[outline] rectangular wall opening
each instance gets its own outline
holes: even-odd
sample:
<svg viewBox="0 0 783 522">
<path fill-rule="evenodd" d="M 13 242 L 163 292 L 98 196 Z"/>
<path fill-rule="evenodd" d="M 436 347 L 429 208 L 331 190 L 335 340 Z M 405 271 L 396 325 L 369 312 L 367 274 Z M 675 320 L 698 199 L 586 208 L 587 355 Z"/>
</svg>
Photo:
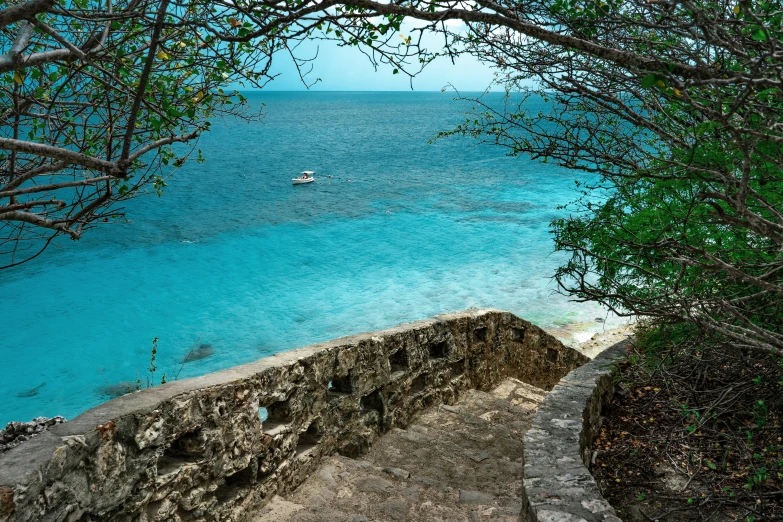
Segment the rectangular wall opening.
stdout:
<svg viewBox="0 0 783 522">
<path fill-rule="evenodd" d="M 327 399 L 333 399 L 353 393 L 354 389 L 353 385 L 351 372 L 349 371 L 347 375 L 335 377 L 327 384 Z"/>
<path fill-rule="evenodd" d="M 441 341 L 433 341 L 429 346 L 429 357 L 435 359 L 440 358 L 444 358 L 448 357 L 449 353 L 449 344 L 447 340 L 443 340 Z"/>
<path fill-rule="evenodd" d="M 486 327 L 480 327 L 475 329 L 473 333 L 474 335 L 474 341 L 477 342 L 484 342 L 487 340 L 488 332 L 488 328 Z"/>
<path fill-rule="evenodd" d="M 232 474 L 226 477 L 224 483 L 215 490 L 215 494 L 219 503 L 224 503 L 233 500 L 239 496 L 243 491 L 247 491 L 256 482 L 257 468 L 257 463 L 254 458 L 247 467 Z"/>
<path fill-rule="evenodd" d="M 427 374 L 423 373 L 416 377 L 412 382 L 410 390 L 411 394 L 417 394 L 423 392 L 426 388 L 426 380 Z"/>
<path fill-rule="evenodd" d="M 512 327 L 509 329 L 511 340 L 517 342 L 523 342 L 525 337 L 525 328 L 520 328 Z"/>
<path fill-rule="evenodd" d="M 262 432 L 268 435 L 274 436 L 284 431 L 290 426 L 291 421 L 290 400 L 277 401 L 264 407 L 259 408 L 259 415 L 262 425 Z"/>
<path fill-rule="evenodd" d="M 399 372 L 406 372 L 410 369 L 409 357 L 406 348 L 401 348 L 396 352 L 392 354 L 389 358 L 390 368 L 392 374 Z"/>
<path fill-rule="evenodd" d="M 381 391 L 380 389 L 374 391 L 368 395 L 364 396 L 360 399 L 360 411 L 362 412 L 375 411 L 382 415 L 384 411 L 384 405 Z"/>
<path fill-rule="evenodd" d="M 189 463 L 194 463 L 200 460 L 206 451 L 206 441 L 201 437 L 202 433 L 199 428 L 193 431 L 184 433 L 174 440 L 170 446 L 164 450 L 163 454 L 158 458 L 157 465 L 157 471 L 158 475 L 165 475 L 178 470 Z"/>
<path fill-rule="evenodd" d="M 384 417 L 385 407 L 382 392 L 378 389 L 367 395 L 360 398 L 360 413 L 362 422 L 365 426 L 378 428 L 379 433 L 384 433 Z"/>
<path fill-rule="evenodd" d="M 323 437 L 323 430 L 317 421 L 313 421 L 306 430 L 300 432 L 297 444 L 296 451 L 297 457 L 308 452 L 317 446 L 321 441 Z"/>
</svg>

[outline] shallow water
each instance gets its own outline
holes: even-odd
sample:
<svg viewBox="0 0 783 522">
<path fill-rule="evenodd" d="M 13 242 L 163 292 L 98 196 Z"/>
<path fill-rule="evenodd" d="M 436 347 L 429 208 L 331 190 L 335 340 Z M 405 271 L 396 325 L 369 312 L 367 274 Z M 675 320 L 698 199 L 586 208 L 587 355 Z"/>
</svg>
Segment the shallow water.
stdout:
<svg viewBox="0 0 783 522">
<path fill-rule="evenodd" d="M 188 377 L 246 362 L 278 351 L 470 307 L 493 307 L 509 310 L 544 327 L 590 321 L 603 312 L 556 295 L 551 277 L 560 257 L 553 255 L 548 222 L 559 214 L 555 207 L 574 198 L 576 172 L 506 156 L 504 150 L 465 139 L 426 141 L 462 120 L 465 106 L 445 93 L 263 93 L 250 95 L 255 108 L 266 102 L 266 118 L 259 124 L 219 120 L 199 145 L 209 161 L 200 165 L 190 160 L 170 181 L 163 198 L 147 197 L 130 203 L 127 224 L 113 224 L 92 231 L 78 244 L 64 239 L 42 257 L 16 269 L 0 272 L 1 351 L 4 377 L 0 382 L 0 423 L 60 414 L 70 418 L 106 399 L 106 386 L 145 378 L 152 338 L 158 337 L 157 375 Z M 302 170 L 316 170 L 316 183 L 293 187 L 289 179 Z M 193 346 L 208 345 L 203 358 L 182 363 Z"/>
</svg>

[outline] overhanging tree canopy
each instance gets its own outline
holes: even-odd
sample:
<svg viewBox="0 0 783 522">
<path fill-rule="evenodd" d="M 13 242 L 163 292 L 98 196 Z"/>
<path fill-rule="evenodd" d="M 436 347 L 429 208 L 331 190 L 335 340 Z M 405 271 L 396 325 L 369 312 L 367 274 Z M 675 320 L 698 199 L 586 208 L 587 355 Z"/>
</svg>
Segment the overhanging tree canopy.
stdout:
<svg viewBox="0 0 783 522">
<path fill-rule="evenodd" d="M 58 234 L 78 239 L 91 224 L 122 214 L 117 204 L 148 189 L 161 190 L 166 175 L 184 161 L 189 152 L 173 151 L 171 144 L 192 141 L 209 128 L 208 118 L 221 114 L 258 118 L 243 111 L 243 98 L 226 86 L 239 79 L 257 87 L 267 81 L 271 54 L 286 47 L 285 39 L 265 38 L 243 43 L 221 41 L 215 34 L 247 32 L 247 17 L 232 4 L 160 0 L 27 0 L 0 7 L 0 250 L 0 266 L 13 266 L 38 254 Z"/>
<path fill-rule="evenodd" d="M 725 336 L 740 345 L 783 351 L 783 111 L 783 38 L 783 5 L 778 1 L 577 0 L 443 1 L 418 0 L 397 2 L 327 0 L 322 2 L 265 2 L 262 7 L 269 19 L 252 34 L 282 30 L 308 31 L 366 49 L 374 58 L 400 69 L 428 61 L 436 55 L 470 53 L 495 65 L 500 72 L 499 82 L 510 94 L 503 108 L 475 100 L 483 109 L 454 131 L 509 147 L 512 154 L 525 154 L 598 175 L 569 218 L 555 223 L 556 245 L 573 256 L 556 274 L 564 290 L 579 298 L 600 301 L 622 314 L 646 315 L 669 321 L 689 321 Z M 420 22 L 414 33 L 435 32 L 443 36 L 443 49 L 423 50 L 419 36 L 398 34 L 406 17 Z"/>
<path fill-rule="evenodd" d="M 557 245 L 574 256 L 557 274 L 564 288 L 578 297 L 600 301 L 619 311 L 695 323 L 715 329 L 742 345 L 782 350 L 783 222 L 781 195 L 782 8 L 780 2 L 640 0 L 390 1 L 262 1 L 173 3 L 165 2 L 59 6 L 40 0 L 31 0 L 0 10 L 0 22 L 8 42 L 0 62 L 8 108 L 3 111 L 5 160 L 2 176 L 0 217 L 20 239 L 28 223 L 77 236 L 109 204 L 156 178 L 157 162 L 140 163 L 144 151 L 159 150 L 160 161 L 173 160 L 168 143 L 187 140 L 204 127 L 203 118 L 227 108 L 219 87 L 234 75 L 258 80 L 272 51 L 314 37 L 361 47 L 371 58 L 411 74 L 437 55 L 473 54 L 499 68 L 499 82 L 512 94 L 503 108 L 487 106 L 455 131 L 510 147 L 512 154 L 526 154 L 596 174 L 613 195 L 602 201 L 592 190 L 572 218 L 555 223 Z M 74 200 L 55 199 L 39 187 L 73 182 Z M 424 49 L 420 35 L 430 31 L 443 36 L 442 49 Z M 43 175 L 49 181 L 24 187 L 37 196 L 21 198 L 19 179 L 36 180 Z M 546 100 L 548 109 L 530 111 L 529 99 Z M 405 34 L 404 19 L 415 20 L 418 28 Z M 130 186 L 125 178 L 147 168 Z"/>
</svg>

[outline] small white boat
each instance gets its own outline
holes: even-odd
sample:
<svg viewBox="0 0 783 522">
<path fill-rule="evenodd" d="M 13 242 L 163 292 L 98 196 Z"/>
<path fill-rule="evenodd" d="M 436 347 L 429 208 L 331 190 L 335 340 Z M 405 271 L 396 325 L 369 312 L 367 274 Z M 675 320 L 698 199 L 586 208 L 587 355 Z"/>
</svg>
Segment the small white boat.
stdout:
<svg viewBox="0 0 783 522">
<path fill-rule="evenodd" d="M 316 173 L 313 171 L 303 171 L 300 177 L 291 179 L 294 185 L 310 183 L 316 180 L 313 176 Z"/>
</svg>

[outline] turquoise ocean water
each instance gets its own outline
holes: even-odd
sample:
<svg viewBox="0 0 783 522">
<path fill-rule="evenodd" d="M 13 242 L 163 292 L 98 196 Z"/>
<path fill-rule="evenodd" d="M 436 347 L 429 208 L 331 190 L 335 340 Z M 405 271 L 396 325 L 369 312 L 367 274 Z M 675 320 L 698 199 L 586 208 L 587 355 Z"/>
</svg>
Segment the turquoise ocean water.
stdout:
<svg viewBox="0 0 783 522">
<path fill-rule="evenodd" d="M 194 376 L 311 343 L 471 307 L 495 307 L 509 310 L 544 327 L 591 320 L 602 312 L 553 294 L 552 272 L 561 258 L 553 254 L 548 222 L 561 213 L 555 207 L 576 197 L 574 180 L 581 174 L 553 166 L 505 156 L 504 150 L 465 139 L 428 140 L 462 120 L 466 105 L 447 93 L 254 93 L 249 96 L 255 108 L 266 102 L 266 118 L 257 123 L 218 120 L 200 143 L 208 162 L 190 161 L 173 176 L 162 199 L 152 196 L 133 201 L 127 206 L 129 222 L 94 229 L 78 243 L 63 239 L 36 261 L 0 273 L 0 304 L 2 371 L 0 382 L 0 422 L 61 414 L 69 418 L 107 399 L 100 387 L 145 376 L 152 338 L 158 337 L 157 374 Z M 213 355 L 181 365 L 192 346 L 210 344 Z M 293 187 L 290 179 L 303 170 L 317 170 L 315 184 Z"/>
</svg>

